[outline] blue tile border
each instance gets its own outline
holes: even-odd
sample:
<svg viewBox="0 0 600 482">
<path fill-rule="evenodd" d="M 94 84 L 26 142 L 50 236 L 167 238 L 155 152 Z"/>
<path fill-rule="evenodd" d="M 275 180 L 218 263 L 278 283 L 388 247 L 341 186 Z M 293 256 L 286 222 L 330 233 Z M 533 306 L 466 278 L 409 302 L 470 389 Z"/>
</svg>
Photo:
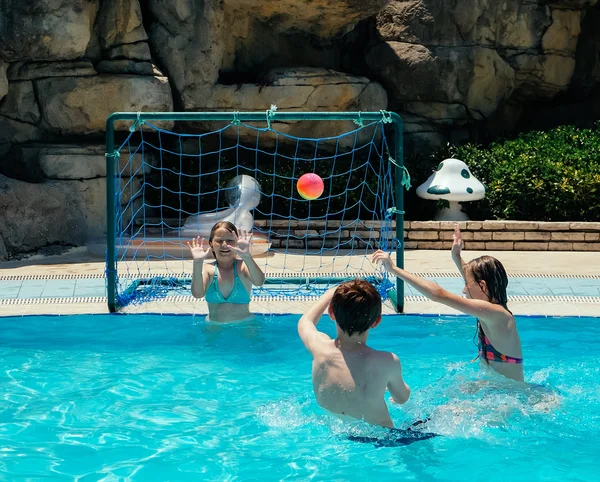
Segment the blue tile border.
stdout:
<svg viewBox="0 0 600 482">
<path fill-rule="evenodd" d="M 36 276 L 6 277 L 0 278 L 0 298 L 3 302 L 14 299 L 28 300 L 64 298 L 91 298 L 106 297 L 106 287 L 104 275 L 84 276 L 66 275 L 62 276 L 54 275 L 47 276 L 35 275 Z M 509 275 L 508 297 L 551 297 L 600 298 L 600 276 L 583 276 L 557 275 L 553 277 L 549 275 Z M 450 291 L 457 293 L 462 292 L 463 282 L 456 273 L 420 273 L 418 274 L 437 283 Z M 420 293 L 409 285 L 405 284 L 405 296 L 419 297 Z M 173 294 L 189 298 L 189 294 L 177 291 Z"/>
</svg>

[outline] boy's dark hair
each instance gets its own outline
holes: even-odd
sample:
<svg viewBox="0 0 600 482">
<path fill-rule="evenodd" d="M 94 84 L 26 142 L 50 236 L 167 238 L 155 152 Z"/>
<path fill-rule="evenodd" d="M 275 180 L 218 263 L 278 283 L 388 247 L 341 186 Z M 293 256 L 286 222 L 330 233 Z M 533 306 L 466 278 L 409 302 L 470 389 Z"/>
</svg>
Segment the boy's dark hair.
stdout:
<svg viewBox="0 0 600 482">
<path fill-rule="evenodd" d="M 382 311 L 382 302 L 380 294 L 372 284 L 359 278 L 351 281 L 345 282 L 339 285 L 335 291 L 331 302 L 331 306 L 337 323 L 343 332 L 351 336 L 356 333 L 361 334 L 371 328 L 373 324 L 379 317 Z"/>
<path fill-rule="evenodd" d="M 227 230 L 232 233 L 235 233 L 236 236 L 238 236 L 238 231 L 235 225 L 232 223 L 228 221 L 223 221 L 216 223 L 212 228 L 209 237 L 209 243 L 211 243 L 214 237 L 214 235 L 217 229 L 223 228 Z"/>
</svg>

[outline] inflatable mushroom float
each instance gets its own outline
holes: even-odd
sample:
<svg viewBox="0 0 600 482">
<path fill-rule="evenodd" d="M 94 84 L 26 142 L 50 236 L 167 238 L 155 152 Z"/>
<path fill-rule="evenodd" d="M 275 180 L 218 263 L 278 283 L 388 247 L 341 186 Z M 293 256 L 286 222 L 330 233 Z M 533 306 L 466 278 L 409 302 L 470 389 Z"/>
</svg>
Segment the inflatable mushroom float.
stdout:
<svg viewBox="0 0 600 482">
<path fill-rule="evenodd" d="M 468 216 L 462 211 L 459 203 L 483 199 L 485 195 L 485 186 L 473 176 L 466 164 L 461 160 L 450 158 L 440 162 L 435 172 L 422 184 L 415 190 L 418 196 L 424 199 L 435 200 L 445 200 L 449 202 L 449 207 L 437 209 L 434 219 L 440 221 L 461 221 L 468 220 Z"/>
</svg>

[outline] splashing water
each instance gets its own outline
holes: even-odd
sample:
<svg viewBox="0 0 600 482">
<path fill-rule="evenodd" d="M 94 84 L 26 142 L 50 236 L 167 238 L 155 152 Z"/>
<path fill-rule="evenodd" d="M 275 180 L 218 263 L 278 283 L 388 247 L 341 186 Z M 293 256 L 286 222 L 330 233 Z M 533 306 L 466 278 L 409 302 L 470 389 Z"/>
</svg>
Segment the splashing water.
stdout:
<svg viewBox="0 0 600 482">
<path fill-rule="evenodd" d="M 482 480 L 497 472 L 512 480 L 593 480 L 600 471 L 600 369 L 598 365 L 600 325 L 591 318 L 519 318 L 527 384 L 516 383 L 479 369 L 478 363 L 472 363 L 474 320 L 466 317 L 387 316 L 368 341 L 374 348 L 392 350 L 402 358 L 404 376 L 412 389 L 411 400 L 403 406 L 390 406 L 391 416 L 401 430 L 394 433 L 359 422 L 347 423 L 322 411 L 314 400 L 310 373 L 311 361 L 296 335 L 297 316 L 260 317 L 234 326 L 205 323 L 203 317 L 139 315 L 1 318 L 0 357 L 3 369 L 0 381 L 0 478 L 13 481 L 46 477 L 52 480 L 273 480 L 291 479 L 366 480 Z M 333 335 L 333 324 L 326 316 L 318 327 Z M 439 435 L 429 439 L 410 440 L 413 432 Z"/>
</svg>

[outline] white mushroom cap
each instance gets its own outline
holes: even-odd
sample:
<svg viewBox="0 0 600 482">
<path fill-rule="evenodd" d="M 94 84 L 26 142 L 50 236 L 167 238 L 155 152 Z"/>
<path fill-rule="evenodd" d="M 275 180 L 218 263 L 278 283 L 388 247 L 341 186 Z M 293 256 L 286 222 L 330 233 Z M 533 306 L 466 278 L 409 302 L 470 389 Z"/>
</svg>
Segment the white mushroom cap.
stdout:
<svg viewBox="0 0 600 482">
<path fill-rule="evenodd" d="M 422 198 L 434 200 L 443 199 L 449 201 L 471 201 L 483 199 L 485 195 L 485 188 L 483 184 L 473 176 L 466 164 L 461 160 L 449 158 L 442 161 L 438 166 L 436 171 L 422 184 L 416 190 L 417 195 Z"/>
</svg>

